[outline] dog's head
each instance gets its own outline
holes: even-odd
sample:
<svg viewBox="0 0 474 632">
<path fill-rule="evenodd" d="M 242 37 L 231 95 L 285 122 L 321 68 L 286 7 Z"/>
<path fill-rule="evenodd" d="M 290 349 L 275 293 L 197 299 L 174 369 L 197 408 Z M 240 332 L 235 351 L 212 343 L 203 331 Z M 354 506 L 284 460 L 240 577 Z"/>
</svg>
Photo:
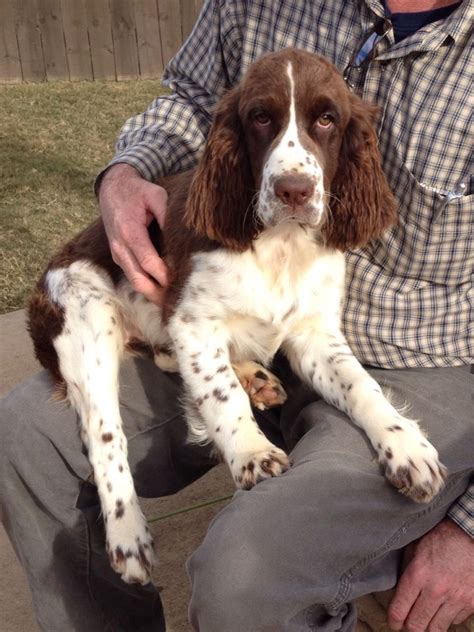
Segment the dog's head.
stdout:
<svg viewBox="0 0 474 632">
<path fill-rule="evenodd" d="M 344 250 L 364 245 L 378 236 L 396 220 L 395 203 L 382 170 L 373 123 L 377 108 L 364 103 L 349 91 L 337 69 L 322 57 L 301 50 L 287 49 L 263 57 L 252 65 L 239 85 L 227 93 L 218 104 L 205 149 L 194 176 L 187 202 L 186 221 L 196 232 L 233 249 L 244 250 L 263 229 L 291 220 L 316 228 L 327 245 Z"/>
</svg>

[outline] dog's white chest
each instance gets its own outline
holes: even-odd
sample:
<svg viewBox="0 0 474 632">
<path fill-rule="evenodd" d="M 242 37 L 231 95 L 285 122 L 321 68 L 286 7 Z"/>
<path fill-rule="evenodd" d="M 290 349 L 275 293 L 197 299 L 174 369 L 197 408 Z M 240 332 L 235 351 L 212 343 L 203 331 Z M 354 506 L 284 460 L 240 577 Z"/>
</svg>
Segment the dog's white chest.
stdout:
<svg viewBox="0 0 474 632">
<path fill-rule="evenodd" d="M 295 224 L 265 232 L 251 250 L 238 254 L 222 250 L 196 255 L 193 261 L 194 267 L 179 307 L 181 313 L 192 313 L 198 320 L 213 320 L 227 331 L 231 355 L 234 360 L 254 359 L 265 363 L 272 358 L 284 340 L 298 323 L 308 318 L 317 319 L 319 314 L 337 311 L 340 303 L 344 265 L 342 255 L 326 249 L 317 244 L 310 232 Z"/>
</svg>

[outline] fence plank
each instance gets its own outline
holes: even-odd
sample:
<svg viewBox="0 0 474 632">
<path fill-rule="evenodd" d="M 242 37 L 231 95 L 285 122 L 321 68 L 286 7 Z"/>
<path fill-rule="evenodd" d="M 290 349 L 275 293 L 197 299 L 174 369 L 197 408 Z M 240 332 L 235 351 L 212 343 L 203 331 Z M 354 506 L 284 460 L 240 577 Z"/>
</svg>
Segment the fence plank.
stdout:
<svg viewBox="0 0 474 632">
<path fill-rule="evenodd" d="M 16 82 L 20 82 L 22 78 L 19 49 L 14 26 L 15 22 L 13 7 L 10 0 L 2 0 L 0 3 L 0 81 Z"/>
<path fill-rule="evenodd" d="M 117 79 L 126 79 L 137 78 L 139 75 L 138 56 L 136 42 L 135 17 L 132 4 L 126 0 L 111 0 L 110 6 L 116 68 Z"/>
<path fill-rule="evenodd" d="M 38 19 L 41 35 L 46 75 L 48 80 L 69 79 L 69 73 L 66 55 L 60 0 L 37 0 L 38 14 Z"/>
<path fill-rule="evenodd" d="M 171 58 L 179 49 L 182 43 L 180 3 L 175 0 L 158 0 L 158 4 L 162 51 L 163 63 L 166 65 Z"/>
<path fill-rule="evenodd" d="M 0 81 L 23 81 L 98 79 L 120 79 L 160 77 L 164 66 L 180 47 L 192 28 L 204 0 L 0 0 Z"/>
<path fill-rule="evenodd" d="M 190 34 L 198 16 L 203 4 L 203 0 L 180 0 L 181 10 L 181 17 L 182 39 L 183 43 L 187 38 L 189 34 Z"/>
<path fill-rule="evenodd" d="M 137 36 L 137 43 L 140 71 L 140 76 L 143 78 L 160 76 L 163 70 L 163 65 L 161 45 L 161 41 L 156 0 L 136 0 L 135 5 L 135 17 Z"/>
<path fill-rule="evenodd" d="M 79 80 L 83 79 L 92 80 L 93 78 L 85 9 L 83 0 L 61 0 L 62 14 L 70 79 L 73 80 Z"/>
<path fill-rule="evenodd" d="M 40 34 L 37 19 L 37 5 L 35 0 L 14 0 L 14 5 L 16 21 L 16 30 L 23 76 L 23 80 L 42 81 L 45 79 L 45 73 L 43 55 Z"/>
<path fill-rule="evenodd" d="M 116 79 L 114 52 L 112 33 L 111 19 L 108 0 L 85 0 L 85 6 L 88 29 L 93 75 L 95 79 L 111 79 Z"/>
</svg>

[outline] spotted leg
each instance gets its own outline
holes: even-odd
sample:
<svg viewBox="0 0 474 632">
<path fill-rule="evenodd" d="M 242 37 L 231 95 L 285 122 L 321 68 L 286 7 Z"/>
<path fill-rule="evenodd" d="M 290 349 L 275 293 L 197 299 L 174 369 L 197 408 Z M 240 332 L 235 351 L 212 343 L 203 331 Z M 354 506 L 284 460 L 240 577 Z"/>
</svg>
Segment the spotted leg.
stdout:
<svg viewBox="0 0 474 632">
<path fill-rule="evenodd" d="M 106 544 L 112 566 L 125 582 L 145 584 L 149 581 L 153 557 L 153 544 L 144 516 L 140 509 L 127 459 L 127 441 L 122 429 L 118 395 L 118 367 L 124 344 L 119 314 L 112 297 L 110 282 L 105 274 L 86 266 L 79 268 L 73 264 L 70 268 L 48 272 L 47 283 L 51 298 L 64 309 L 64 328 L 54 342 L 60 363 L 60 370 L 67 384 L 68 398 L 80 417 L 81 436 L 87 449 L 100 499 L 106 531 Z"/>
<path fill-rule="evenodd" d="M 246 362 L 233 363 L 232 367 L 241 385 L 248 395 L 253 406 L 261 410 L 281 405 L 286 401 L 287 397 L 286 393 L 280 381 L 275 375 L 259 364 L 253 361 L 244 361 Z M 162 370 L 168 372 L 178 372 L 179 368 L 178 361 L 175 352 L 169 347 L 157 347 L 154 348 L 154 363 Z"/>
<path fill-rule="evenodd" d="M 325 400 L 344 412 L 365 431 L 375 451 L 389 481 L 402 493 L 419 502 L 429 502 L 443 486 L 448 471 L 440 462 L 437 451 L 426 438 L 416 422 L 399 413 L 387 400 L 378 384 L 363 368 L 354 356 L 342 334 L 337 331 L 327 334 L 317 330 L 308 329 L 293 336 L 284 347 L 293 368 L 300 376 L 322 394 Z"/>
<path fill-rule="evenodd" d="M 248 396 L 243 389 L 230 362 L 224 326 L 208 320 L 203 322 L 178 311 L 170 321 L 168 329 L 173 339 L 181 372 L 188 393 L 187 414 L 192 439 L 199 442 L 212 442 L 228 464 L 237 487 L 249 489 L 262 479 L 278 475 L 288 468 L 288 456 L 268 440 L 258 427 L 252 412 Z"/>
</svg>

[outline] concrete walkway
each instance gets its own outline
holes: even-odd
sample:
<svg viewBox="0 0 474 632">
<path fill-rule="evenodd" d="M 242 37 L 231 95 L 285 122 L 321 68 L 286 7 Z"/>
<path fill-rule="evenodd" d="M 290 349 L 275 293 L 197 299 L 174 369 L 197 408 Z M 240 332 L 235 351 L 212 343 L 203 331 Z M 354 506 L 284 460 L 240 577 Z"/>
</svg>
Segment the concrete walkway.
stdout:
<svg viewBox="0 0 474 632">
<path fill-rule="evenodd" d="M 165 608 L 169 632 L 190 632 L 186 614 L 189 595 L 189 585 L 184 569 L 184 562 L 202 539 L 210 521 L 225 503 L 220 503 L 150 524 L 158 551 L 159 562 L 154 579 L 160 589 Z M 32 609 L 27 582 L 4 531 L 0 525 L 0 632 L 38 632 Z M 18 383 L 39 369 L 38 364 L 34 358 L 31 342 L 25 330 L 23 310 L 0 316 L 0 396 L 4 395 Z M 155 500 L 142 500 L 142 505 L 149 519 L 214 498 L 232 494 L 233 485 L 225 466 L 219 466 L 195 483 L 178 494 L 167 498 Z M 389 632 L 386 622 L 385 609 L 390 597 L 389 593 L 370 595 L 359 601 L 359 623 L 356 632 Z M 451 628 L 459 632 L 474 632 L 474 619 L 468 624 Z M 73 632 L 72 628 L 62 632 Z"/>
</svg>

